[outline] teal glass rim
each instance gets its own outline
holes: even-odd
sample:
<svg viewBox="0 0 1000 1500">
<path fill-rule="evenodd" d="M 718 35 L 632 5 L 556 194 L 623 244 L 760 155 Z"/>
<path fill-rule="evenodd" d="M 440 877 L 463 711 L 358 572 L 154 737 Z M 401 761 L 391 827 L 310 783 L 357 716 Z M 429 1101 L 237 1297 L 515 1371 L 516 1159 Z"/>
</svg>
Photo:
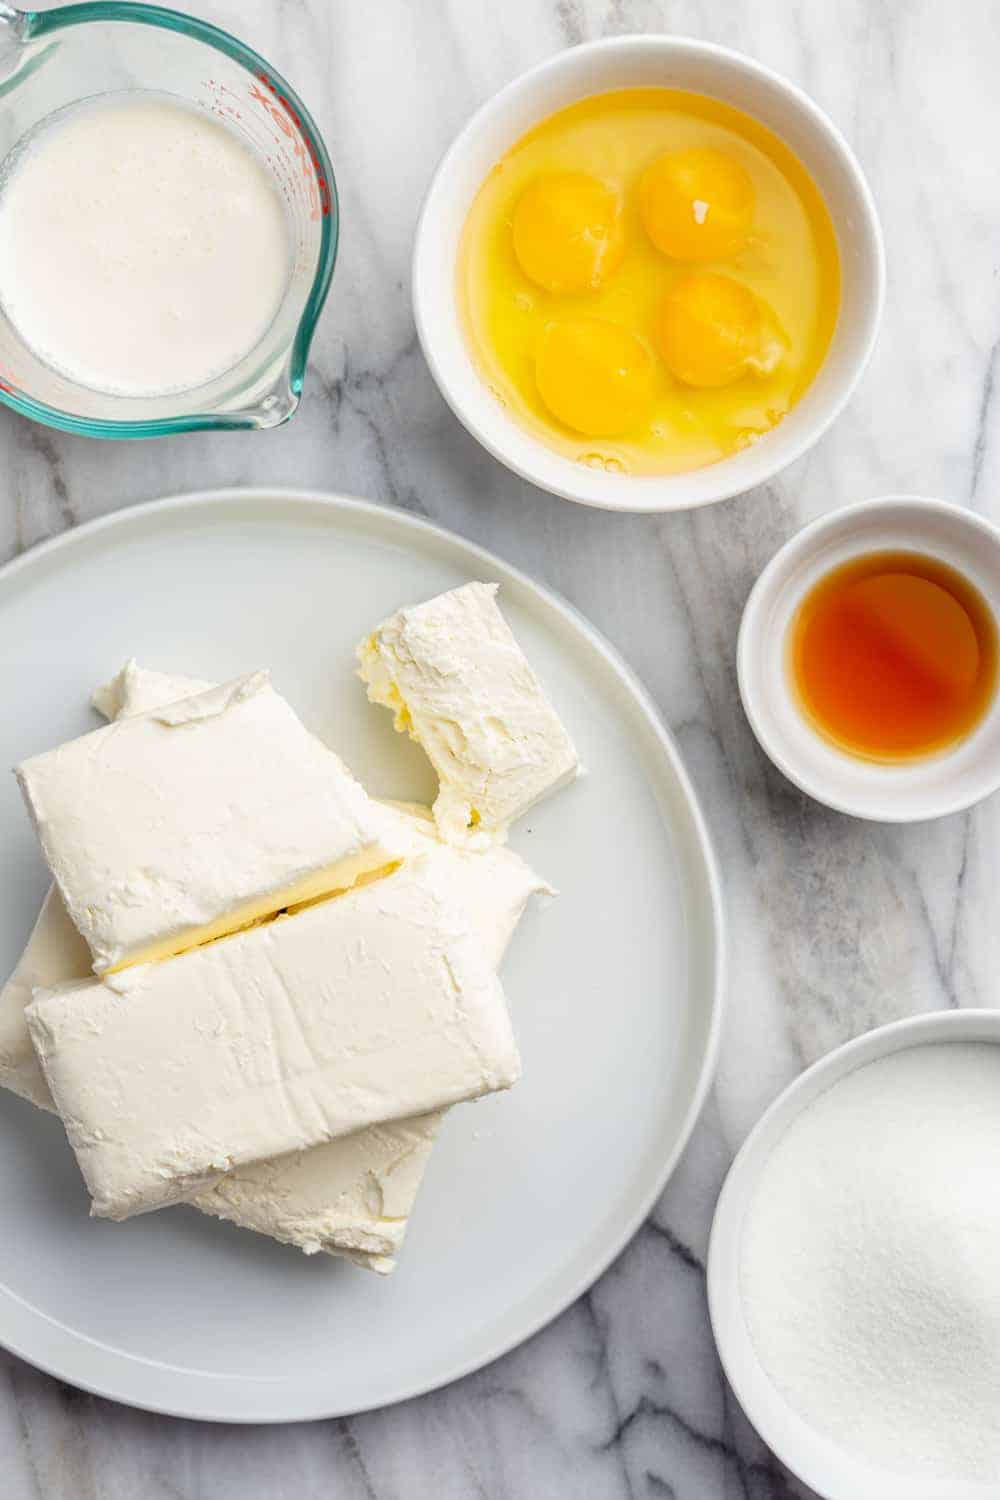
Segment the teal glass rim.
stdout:
<svg viewBox="0 0 1000 1500">
<path fill-rule="evenodd" d="M 19 11 L 0 3 L 0 18 L 15 25 L 21 42 L 35 41 L 85 22 L 134 23 L 176 32 L 203 43 L 229 56 L 266 85 L 300 130 L 316 171 L 323 201 L 319 252 L 315 273 L 289 354 L 288 384 L 297 406 L 314 331 L 331 286 L 339 239 L 339 203 L 333 165 L 320 132 L 302 99 L 277 70 L 252 48 L 220 28 L 180 11 L 126 0 L 88 0 L 43 11 Z M 0 384 L 0 402 L 18 413 L 50 427 L 85 436 L 114 439 L 136 439 L 205 430 L 247 430 L 259 426 L 248 413 L 205 412 L 152 420 L 110 421 L 78 417 Z"/>
</svg>

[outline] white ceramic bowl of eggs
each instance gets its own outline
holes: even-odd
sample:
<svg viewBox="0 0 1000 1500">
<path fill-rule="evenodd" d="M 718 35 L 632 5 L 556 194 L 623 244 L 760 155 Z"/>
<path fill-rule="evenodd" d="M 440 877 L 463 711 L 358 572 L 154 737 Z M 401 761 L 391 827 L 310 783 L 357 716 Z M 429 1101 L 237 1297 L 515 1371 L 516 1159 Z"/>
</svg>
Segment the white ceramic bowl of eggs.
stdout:
<svg viewBox="0 0 1000 1500">
<path fill-rule="evenodd" d="M 1000 1010 L 953 1010 L 909 1017 L 850 1041 L 808 1069 L 778 1097 L 751 1132 L 730 1169 L 716 1208 L 708 1255 L 707 1290 L 713 1332 L 726 1376 L 749 1420 L 779 1459 L 823 1500 L 986 1500 L 1000 1491 L 996 1477 L 972 1477 L 978 1467 L 1000 1469 L 1000 1414 L 990 1396 L 1000 1370 L 1000 1211 L 995 1212 L 1000 1153 Z M 854 1181 L 866 1212 L 847 1224 L 851 1188 Z M 946 1090 L 930 1084 L 926 1066 L 948 1069 Z M 811 1396 L 817 1421 L 801 1414 Z M 880 1132 L 867 1129 L 875 1115 L 883 1122 Z M 875 1449 L 889 1456 L 888 1463 L 872 1461 Z M 829 1367 L 840 1373 L 824 1385 Z M 882 1166 L 868 1164 L 882 1150 Z M 899 1063 L 907 1069 L 903 1093 Z"/>
<path fill-rule="evenodd" d="M 531 484 L 579 503 L 614 510 L 662 512 L 701 506 L 739 494 L 765 482 L 811 447 L 841 411 L 861 376 L 874 344 L 883 305 L 885 274 L 882 238 L 871 195 L 854 155 L 836 127 L 800 89 L 750 58 L 717 46 L 672 36 L 636 35 L 599 41 L 564 51 L 521 76 L 481 107 L 455 140 L 434 174 L 419 221 L 414 246 L 412 288 L 417 331 L 431 373 L 455 415 L 493 456 Z M 841 302 L 837 326 L 823 365 L 807 392 L 782 422 L 757 443 L 708 467 L 672 475 L 632 475 L 596 469 L 554 450 L 517 423 L 488 388 L 475 367 L 461 322 L 457 294 L 457 263 L 461 233 L 472 202 L 488 173 L 525 132 L 557 111 L 593 94 L 634 87 L 671 87 L 711 96 L 752 116 L 781 138 L 802 162 L 823 195 L 836 233 L 841 263 Z"/>
</svg>

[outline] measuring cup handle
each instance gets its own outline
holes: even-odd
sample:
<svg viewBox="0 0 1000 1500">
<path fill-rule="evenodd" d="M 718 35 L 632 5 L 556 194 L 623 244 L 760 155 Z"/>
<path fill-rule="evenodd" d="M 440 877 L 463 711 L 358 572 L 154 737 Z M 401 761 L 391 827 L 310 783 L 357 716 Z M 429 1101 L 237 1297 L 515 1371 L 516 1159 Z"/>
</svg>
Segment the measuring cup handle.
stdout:
<svg viewBox="0 0 1000 1500">
<path fill-rule="evenodd" d="M 13 46 L 19 47 L 26 41 L 30 28 L 30 18 L 29 13 L 0 0 L 0 60 L 3 60 L 7 49 Z"/>
<path fill-rule="evenodd" d="M 11 5 L 5 0 L 0 0 L 0 94 L 5 93 L 32 55 L 30 44 L 33 28 L 33 14 Z"/>
</svg>

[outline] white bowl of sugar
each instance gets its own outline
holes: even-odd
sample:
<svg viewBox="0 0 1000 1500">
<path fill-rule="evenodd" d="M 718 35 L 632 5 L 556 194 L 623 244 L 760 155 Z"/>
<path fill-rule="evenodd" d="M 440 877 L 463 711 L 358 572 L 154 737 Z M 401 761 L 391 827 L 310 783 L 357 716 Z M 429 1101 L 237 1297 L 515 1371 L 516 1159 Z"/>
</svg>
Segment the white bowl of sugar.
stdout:
<svg viewBox="0 0 1000 1500">
<path fill-rule="evenodd" d="M 713 1330 L 726 1375 L 748 1417 L 781 1461 L 825 1500 L 985 1500 L 1000 1493 L 1000 1011 L 970 1010 L 921 1015 L 881 1028 L 838 1049 L 799 1077 L 764 1114 L 730 1169 L 717 1208 L 708 1252 L 708 1295 Z"/>
</svg>

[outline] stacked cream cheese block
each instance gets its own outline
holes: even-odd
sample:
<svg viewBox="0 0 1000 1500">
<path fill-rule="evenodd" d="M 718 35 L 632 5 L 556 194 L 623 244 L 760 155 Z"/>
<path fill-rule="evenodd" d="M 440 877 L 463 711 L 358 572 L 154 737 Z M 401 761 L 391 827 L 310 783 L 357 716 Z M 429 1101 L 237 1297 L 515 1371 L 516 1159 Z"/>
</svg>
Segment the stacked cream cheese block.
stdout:
<svg viewBox="0 0 1000 1500">
<path fill-rule="evenodd" d="M 61 1116 L 98 1216 L 119 1219 L 180 1202 L 294 1245 L 348 1258 L 379 1272 L 392 1270 L 443 1114 L 450 1106 L 511 1087 L 522 1067 L 496 969 L 530 897 L 549 888 L 504 843 L 510 823 L 578 772 L 576 752 L 496 605 L 495 586 L 473 583 L 391 617 L 359 646 L 360 673 L 370 692 L 427 751 L 441 783 L 434 809 L 374 802 L 334 753 L 307 730 L 262 672 L 221 686 L 127 666 L 92 698 L 109 725 L 22 763 L 16 773 L 54 879 L 24 954 L 0 996 L 0 1084 Z"/>
</svg>

